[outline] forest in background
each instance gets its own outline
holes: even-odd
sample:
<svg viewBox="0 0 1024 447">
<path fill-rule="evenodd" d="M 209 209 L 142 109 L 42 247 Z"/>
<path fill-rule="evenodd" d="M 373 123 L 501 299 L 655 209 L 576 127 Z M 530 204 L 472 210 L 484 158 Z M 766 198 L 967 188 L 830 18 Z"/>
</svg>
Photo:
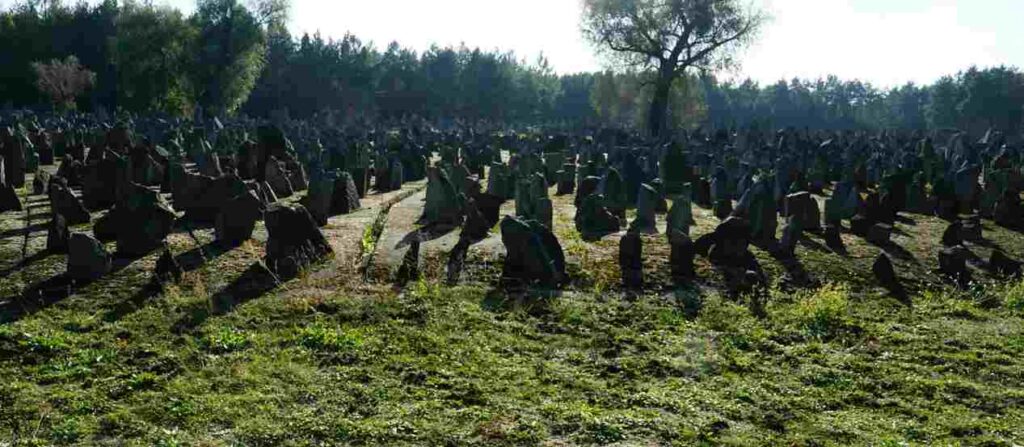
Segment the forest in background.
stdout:
<svg viewBox="0 0 1024 447">
<path fill-rule="evenodd" d="M 48 109 L 48 98 L 38 90 L 32 64 L 74 56 L 95 76 L 95 84 L 76 101 L 77 109 L 192 116 L 198 106 L 207 115 L 245 114 L 258 117 L 286 112 L 291 118 L 308 118 L 328 110 L 344 116 L 389 117 L 416 115 L 434 119 L 485 120 L 504 123 L 558 125 L 610 125 L 638 128 L 644 120 L 651 94 L 648 74 L 628 69 L 557 75 L 542 55 L 531 61 L 510 52 L 464 47 L 432 47 L 421 54 L 393 42 L 382 49 L 351 34 L 335 40 L 315 35 L 292 36 L 286 28 L 288 5 L 285 0 L 259 0 L 245 4 L 237 0 L 198 0 L 196 11 L 189 15 L 175 9 L 143 2 L 106 0 L 96 4 L 36 0 L 18 3 L 0 12 L 0 105 Z M 673 87 L 669 121 L 677 127 L 806 127 L 818 129 L 957 128 L 979 131 L 992 127 L 1013 133 L 1019 132 L 1024 110 L 1024 75 L 1015 67 L 970 68 L 941 78 L 933 84 L 881 88 L 862 81 L 836 78 L 783 80 L 765 85 L 752 81 L 734 82 L 717 79 L 713 74 L 688 75 Z"/>
</svg>

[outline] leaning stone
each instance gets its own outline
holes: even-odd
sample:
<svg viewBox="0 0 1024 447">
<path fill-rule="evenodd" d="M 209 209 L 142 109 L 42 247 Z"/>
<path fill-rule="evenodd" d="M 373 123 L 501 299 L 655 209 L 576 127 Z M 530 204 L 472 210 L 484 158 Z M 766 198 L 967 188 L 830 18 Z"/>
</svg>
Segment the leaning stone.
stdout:
<svg viewBox="0 0 1024 447">
<path fill-rule="evenodd" d="M 88 211 L 79 199 L 71 190 L 61 185 L 54 184 L 49 192 L 51 208 L 54 212 L 64 215 L 69 225 L 75 225 L 88 223 L 92 220 Z"/>
<path fill-rule="evenodd" d="M 637 213 L 636 217 L 630 226 L 629 231 L 644 234 L 657 234 L 658 232 L 656 225 L 656 208 L 657 192 L 651 186 L 644 184 L 640 185 L 637 203 Z"/>
</svg>

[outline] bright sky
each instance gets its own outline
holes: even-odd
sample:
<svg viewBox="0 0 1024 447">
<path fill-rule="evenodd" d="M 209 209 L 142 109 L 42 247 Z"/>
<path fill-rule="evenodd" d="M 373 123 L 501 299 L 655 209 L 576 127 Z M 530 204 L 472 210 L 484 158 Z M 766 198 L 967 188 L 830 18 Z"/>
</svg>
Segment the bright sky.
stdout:
<svg viewBox="0 0 1024 447">
<path fill-rule="evenodd" d="M 767 83 L 794 77 L 813 78 L 832 73 L 844 79 L 858 78 L 883 87 L 907 82 L 930 83 L 942 75 L 952 74 L 973 64 L 984 66 L 1005 64 L 1024 67 L 1024 0 L 751 0 L 761 5 L 773 16 L 758 41 L 741 56 L 742 67 L 735 76 Z M 542 51 L 558 73 L 597 70 L 604 66 L 579 33 L 580 0 L 292 0 L 291 29 L 295 33 L 320 31 L 325 37 L 341 37 L 348 31 L 383 48 L 392 40 L 421 51 L 433 43 L 508 50 L 533 62 Z M 194 0 L 156 0 L 188 10 L 193 10 Z"/>
</svg>

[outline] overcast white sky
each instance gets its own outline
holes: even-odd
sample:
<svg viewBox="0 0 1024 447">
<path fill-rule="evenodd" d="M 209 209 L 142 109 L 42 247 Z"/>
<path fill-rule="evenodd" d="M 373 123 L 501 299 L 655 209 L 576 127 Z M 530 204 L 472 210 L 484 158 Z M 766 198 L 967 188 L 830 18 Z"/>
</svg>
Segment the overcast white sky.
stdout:
<svg viewBox="0 0 1024 447">
<path fill-rule="evenodd" d="M 754 0 L 774 17 L 765 27 L 760 40 L 745 52 L 738 75 L 765 83 L 796 77 L 814 78 L 831 73 L 844 78 L 859 78 L 883 87 L 907 82 L 926 83 L 974 64 L 985 66 L 1004 64 L 1024 67 L 1024 0 Z M 296 33 L 320 31 L 323 36 L 340 37 L 348 31 L 383 48 L 392 40 L 421 51 L 433 43 L 510 50 L 532 62 L 542 50 L 558 73 L 595 70 L 604 66 L 578 32 L 580 0 L 292 0 L 291 29 Z M 154 0 L 192 11 L 195 0 Z"/>
</svg>

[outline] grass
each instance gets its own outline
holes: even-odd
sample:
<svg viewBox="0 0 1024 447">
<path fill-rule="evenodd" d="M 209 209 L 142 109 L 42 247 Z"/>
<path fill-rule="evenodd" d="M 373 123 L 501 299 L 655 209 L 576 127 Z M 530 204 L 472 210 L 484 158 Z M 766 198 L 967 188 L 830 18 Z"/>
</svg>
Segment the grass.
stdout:
<svg viewBox="0 0 1024 447">
<path fill-rule="evenodd" d="M 932 274 L 939 223 L 919 215 L 893 239 L 911 255 L 893 260 L 914 296 L 910 306 L 889 297 L 871 280 L 870 263 L 881 249 L 846 234 L 847 257 L 815 249 L 815 234 L 797 249 L 805 269 L 824 281 L 820 287 L 791 291 L 772 287 L 764 318 L 754 318 L 743 299 L 720 295 L 721 284 L 712 268 L 699 259 L 700 280 L 685 289 L 668 286 L 664 235 L 644 239 L 645 272 L 651 285 L 644 294 L 628 295 L 619 291 L 615 237 L 590 244 L 573 235 L 571 198 L 556 197 L 555 231 L 565 248 L 574 284 L 545 299 L 524 299 L 493 288 L 496 273 L 486 269 L 451 288 L 430 274 L 400 290 L 384 284 L 310 274 L 214 313 L 211 302 L 228 300 L 222 293 L 261 254 L 261 243 L 252 243 L 218 256 L 152 296 L 135 297 L 149 277 L 153 259 L 145 257 L 59 301 L 0 324 L 0 440 L 2 446 L 87 445 L 550 445 L 1020 445 L 1024 436 L 1024 281 L 997 281 L 978 270 L 975 289 L 954 291 Z M 28 286 L 64 270 L 62 256 L 46 256 L 0 279 L 0 297 L 14 298 Z M 21 258 L 22 236 L 0 236 L 0 269 L 11 269 Z M 1022 253 L 1024 241 L 1017 233 L 986 227 L 986 237 L 1009 253 Z M 0 215 L 0 235 L 24 226 L 24 214 Z M 754 250 L 766 271 L 778 278 L 784 268 L 759 248 Z M 705 210 L 695 209 L 695 235 L 714 227 Z M 170 245 L 179 254 L 196 248 L 190 238 L 173 236 Z M 28 238 L 30 255 L 45 245 L 45 231 Z M 990 247 L 971 246 L 981 258 Z"/>
</svg>

